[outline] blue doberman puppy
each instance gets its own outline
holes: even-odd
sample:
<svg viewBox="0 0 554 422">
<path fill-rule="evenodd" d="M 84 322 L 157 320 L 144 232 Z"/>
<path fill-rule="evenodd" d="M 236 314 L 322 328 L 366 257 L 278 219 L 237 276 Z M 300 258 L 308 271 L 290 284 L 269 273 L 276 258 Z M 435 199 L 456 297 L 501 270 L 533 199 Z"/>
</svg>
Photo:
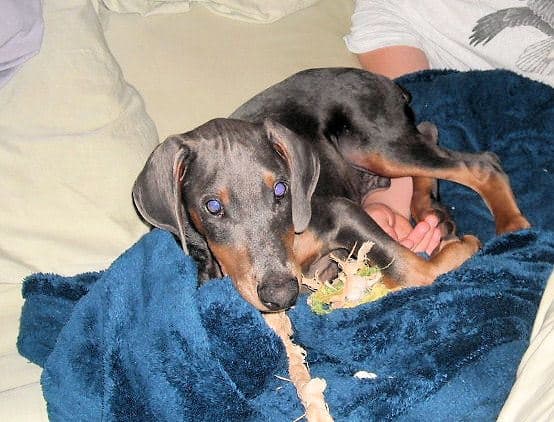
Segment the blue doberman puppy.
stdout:
<svg viewBox="0 0 554 422">
<path fill-rule="evenodd" d="M 133 196 L 139 213 L 152 225 L 169 230 L 178 236 L 183 246 L 199 263 L 201 280 L 228 274 L 243 297 L 261 311 L 280 311 L 293 305 L 299 293 L 299 274 L 310 276 L 317 272 L 322 279 L 333 277 L 336 269 L 328 254 L 344 255 L 368 240 L 375 243 L 369 254 L 371 262 L 381 268 L 388 285 L 417 286 L 432 283 L 437 276 L 458 267 L 478 250 L 480 243 L 473 235 L 457 237 L 454 223 L 437 198 L 436 179 L 444 179 L 463 184 L 481 195 L 494 216 L 498 234 L 530 226 L 518 208 L 507 177 L 494 154 L 456 152 L 438 146 L 436 126 L 426 121 L 416 127 L 408 93 L 391 80 L 362 70 L 345 68 L 325 68 L 303 71 L 267 89 L 244 104 L 227 119 L 214 119 L 189 132 L 169 137 L 154 150 L 134 185 Z M 365 213 L 360 204 L 371 189 L 389 186 L 391 177 L 413 176 L 412 216 L 418 222 L 430 212 L 439 215 L 443 239 L 440 249 L 427 261 L 394 241 Z"/>
</svg>

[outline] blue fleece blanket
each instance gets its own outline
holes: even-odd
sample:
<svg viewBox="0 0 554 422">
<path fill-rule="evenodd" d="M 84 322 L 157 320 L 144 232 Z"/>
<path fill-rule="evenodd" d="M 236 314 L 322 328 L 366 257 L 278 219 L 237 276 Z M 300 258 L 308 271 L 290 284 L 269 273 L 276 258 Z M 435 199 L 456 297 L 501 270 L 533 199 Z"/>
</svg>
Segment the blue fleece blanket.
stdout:
<svg viewBox="0 0 554 422">
<path fill-rule="evenodd" d="M 519 360 L 525 349 L 543 288 L 554 264 L 554 233 L 552 197 L 554 188 L 554 89 L 502 71 L 457 73 L 429 71 L 404 78 L 401 83 L 413 93 L 413 104 L 418 120 L 431 120 L 439 126 L 441 143 L 451 148 L 469 150 L 492 150 L 499 155 L 511 179 L 521 207 L 535 228 L 499 237 L 494 236 L 492 219 L 480 198 L 465 188 L 449 183 L 441 184 L 442 201 L 450 205 L 461 232 L 475 232 L 485 243 L 483 250 L 457 270 L 439 278 L 433 286 L 396 292 L 378 301 L 348 310 L 338 310 L 324 317 L 310 312 L 304 297 L 289 313 L 295 327 L 295 341 L 307 349 L 311 374 L 327 379 L 326 399 L 336 420 L 360 421 L 383 420 L 494 420 L 511 388 Z M 25 279 L 23 289 L 24 303 L 18 342 L 20 353 L 43 367 L 42 384 L 51 420 L 131 420 L 135 421 L 222 420 L 286 421 L 299 417 L 304 412 L 292 385 L 281 377 L 288 377 L 285 350 L 257 311 L 240 298 L 228 279 L 212 280 L 198 289 L 195 264 L 180 249 L 171 235 L 156 229 L 119 257 L 107 271 L 68 277 L 38 273 Z M 359 370 L 375 374 L 363 379 L 354 376 Z"/>
</svg>

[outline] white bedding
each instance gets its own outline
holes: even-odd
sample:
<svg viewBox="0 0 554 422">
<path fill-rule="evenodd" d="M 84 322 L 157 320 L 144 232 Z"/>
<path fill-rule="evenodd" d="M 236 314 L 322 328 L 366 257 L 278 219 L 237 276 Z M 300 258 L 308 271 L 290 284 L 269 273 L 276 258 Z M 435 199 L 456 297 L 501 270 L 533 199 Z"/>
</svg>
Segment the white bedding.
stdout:
<svg viewBox="0 0 554 422">
<path fill-rule="evenodd" d="M 260 90 L 301 69 L 323 66 L 357 66 L 356 59 L 344 47 L 342 36 L 347 32 L 353 5 L 350 0 L 324 0 L 268 25 L 241 22 L 212 13 L 205 7 L 193 7 L 185 13 L 144 16 L 136 14 L 118 14 L 88 0 L 51 0 L 44 2 L 45 34 L 41 53 L 29 61 L 0 92 L 0 171 L 3 176 L 0 195 L 0 421 L 30 421 L 47 420 L 39 383 L 40 369 L 21 358 L 15 348 L 21 304 L 20 285 L 22 277 L 36 271 L 70 274 L 104 268 L 147 230 L 135 214 L 130 198 L 131 186 L 151 149 L 167 135 L 188 130 L 210 118 L 227 115 L 237 106 Z M 502 415 L 503 420 L 549 420 L 554 404 L 554 332 L 554 277 L 543 300 L 533 335 L 533 341 L 521 365 L 516 385 Z M 132 0 L 143 5 L 147 0 Z"/>
<path fill-rule="evenodd" d="M 120 68 L 107 48 L 94 10 L 87 0 L 54 0 L 44 2 L 45 33 L 41 52 L 24 65 L 0 91 L 0 172 L 2 179 L 0 190 L 0 325 L 0 421 L 46 420 L 44 404 L 38 383 L 41 370 L 18 356 L 15 345 L 21 308 L 20 285 L 22 277 L 36 271 L 68 274 L 105 268 L 148 229 L 137 219 L 130 197 L 130 190 L 135 177 L 158 138 L 154 124 L 145 112 L 142 98 L 123 78 Z"/>
<path fill-rule="evenodd" d="M 318 0 L 97 0 L 110 10 L 122 13 L 137 13 L 144 16 L 155 14 L 182 13 L 188 11 L 195 6 L 203 6 L 210 10 L 223 16 L 245 21 L 247 22 L 270 23 L 290 14 L 315 4 Z"/>
<path fill-rule="evenodd" d="M 543 295 L 534 325 L 530 344 L 522 359 L 517 374 L 517 379 L 498 419 L 502 422 L 518 422 L 531 421 L 536 422 L 540 421 L 549 422 L 554 420 L 554 272 L 553 272 Z"/>
<path fill-rule="evenodd" d="M 40 0 L 0 0 L 0 89 L 10 80 L 13 75 L 25 62 L 38 53 L 42 42 L 43 29 L 42 8 Z"/>
</svg>

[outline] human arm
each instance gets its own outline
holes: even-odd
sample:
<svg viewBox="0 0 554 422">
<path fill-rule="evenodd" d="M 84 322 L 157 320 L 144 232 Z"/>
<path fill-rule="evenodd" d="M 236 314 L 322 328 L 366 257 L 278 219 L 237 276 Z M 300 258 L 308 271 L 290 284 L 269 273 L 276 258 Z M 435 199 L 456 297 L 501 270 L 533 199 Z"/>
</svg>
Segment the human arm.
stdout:
<svg viewBox="0 0 554 422">
<path fill-rule="evenodd" d="M 429 62 L 425 53 L 420 49 L 415 47 L 403 45 L 395 45 L 361 53 L 357 55 L 359 61 L 363 68 L 369 71 L 383 75 L 393 79 L 406 74 L 422 70 L 429 69 Z"/>
</svg>

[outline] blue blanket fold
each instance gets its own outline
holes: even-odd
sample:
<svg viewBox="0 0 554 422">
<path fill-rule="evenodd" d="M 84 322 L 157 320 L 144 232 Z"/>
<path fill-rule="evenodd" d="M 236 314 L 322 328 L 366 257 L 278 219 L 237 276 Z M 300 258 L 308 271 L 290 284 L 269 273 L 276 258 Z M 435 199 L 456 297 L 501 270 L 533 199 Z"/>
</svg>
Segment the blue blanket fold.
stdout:
<svg viewBox="0 0 554 422">
<path fill-rule="evenodd" d="M 185 256 L 169 233 L 155 230 L 119 258 L 104 274 L 98 273 L 96 282 L 88 284 L 88 292 L 83 295 L 83 285 L 69 283 L 63 277 L 40 275 L 44 290 L 29 287 L 36 285 L 32 277 L 25 282 L 24 292 L 26 299 L 21 326 L 22 333 L 39 319 L 44 323 L 51 292 L 75 303 L 72 314 L 59 333 L 55 347 L 50 355 L 39 355 L 37 363 L 44 365 L 42 381 L 49 414 L 52 420 L 98 420 L 100 415 L 108 420 L 183 420 L 192 415 L 201 415 L 201 420 L 265 420 L 263 407 L 251 403 L 267 388 L 276 388 L 278 380 L 273 374 L 287 375 L 286 357 L 280 341 L 265 324 L 260 314 L 243 302 L 228 280 L 213 282 L 198 291 L 195 263 Z M 21 350 L 33 345 L 22 335 L 19 343 Z M 229 347 L 235 343 L 244 347 Z"/>
<path fill-rule="evenodd" d="M 450 205 L 461 232 L 476 233 L 485 243 L 481 251 L 456 271 L 441 276 L 433 286 L 396 292 L 378 301 L 352 309 L 335 311 L 324 317 L 311 313 L 304 296 L 289 313 L 295 329 L 295 341 L 307 349 L 311 374 L 327 380 L 326 398 L 335 420 L 494 420 L 511 388 L 519 361 L 525 349 L 542 292 L 554 263 L 554 228 L 551 202 L 554 183 L 554 89 L 503 71 L 461 73 L 428 71 L 399 80 L 412 94 L 417 120 L 432 120 L 439 127 L 441 143 L 453 149 L 477 150 L 490 149 L 498 154 L 511 178 L 520 205 L 535 227 L 503 236 L 493 236 L 494 225 L 486 207 L 474 193 L 452 183 L 441 183 L 442 201 Z M 104 271 L 67 277 L 50 274 L 33 274 L 23 284 L 24 305 L 21 318 L 18 345 L 21 354 L 44 368 L 41 382 L 51 420 L 140 420 L 273 421 L 294 420 L 304 412 L 294 389 L 287 380 L 287 359 L 281 342 L 266 325 L 261 315 L 240 297 L 228 279 L 213 280 L 198 288 L 195 263 L 183 254 L 171 234 L 154 229 Z M 359 378 L 360 371 L 371 376 Z"/>
</svg>

